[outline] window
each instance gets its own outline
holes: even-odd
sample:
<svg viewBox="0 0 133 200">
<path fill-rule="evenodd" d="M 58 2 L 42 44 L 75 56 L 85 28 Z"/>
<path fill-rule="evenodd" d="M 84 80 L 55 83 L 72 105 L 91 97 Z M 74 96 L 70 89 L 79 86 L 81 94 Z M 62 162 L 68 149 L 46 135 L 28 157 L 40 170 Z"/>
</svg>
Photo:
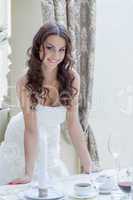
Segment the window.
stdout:
<svg viewBox="0 0 133 200">
<path fill-rule="evenodd" d="M 7 84 L 7 74 L 9 70 L 8 68 L 10 64 L 8 57 L 11 52 L 11 49 L 8 40 L 11 35 L 11 0 L 0 0 L 0 107 L 2 107 L 2 101 L 4 100 L 4 96 L 8 95 L 7 94 L 8 85 Z"/>
</svg>

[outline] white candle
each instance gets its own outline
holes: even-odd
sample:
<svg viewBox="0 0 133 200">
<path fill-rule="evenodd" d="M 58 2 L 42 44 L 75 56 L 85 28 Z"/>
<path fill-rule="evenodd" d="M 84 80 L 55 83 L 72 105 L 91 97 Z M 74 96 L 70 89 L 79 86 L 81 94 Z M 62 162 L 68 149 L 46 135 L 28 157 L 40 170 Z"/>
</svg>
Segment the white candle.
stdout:
<svg viewBox="0 0 133 200">
<path fill-rule="evenodd" d="M 38 167 L 39 171 L 38 176 L 38 187 L 42 189 L 48 188 L 48 179 L 49 181 L 48 174 L 48 167 L 47 152 L 47 147 L 48 149 L 47 143 L 47 139 L 45 135 L 45 134 L 44 132 L 42 136 L 40 136 L 39 141 L 39 160 Z"/>
</svg>

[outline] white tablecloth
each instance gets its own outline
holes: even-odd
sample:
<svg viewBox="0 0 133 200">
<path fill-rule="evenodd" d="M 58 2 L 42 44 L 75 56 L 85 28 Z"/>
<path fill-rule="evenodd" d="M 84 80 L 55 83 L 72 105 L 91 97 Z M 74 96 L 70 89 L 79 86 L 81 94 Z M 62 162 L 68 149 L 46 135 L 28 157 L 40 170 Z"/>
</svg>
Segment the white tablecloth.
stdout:
<svg viewBox="0 0 133 200">
<path fill-rule="evenodd" d="M 71 176 L 61 181 L 57 181 L 55 184 L 57 188 L 64 192 L 66 195 L 66 199 L 70 199 L 68 197 L 71 193 L 73 190 L 73 185 L 78 182 L 84 182 L 93 181 L 95 182 L 96 177 L 97 177 L 103 173 L 110 174 L 115 172 L 108 170 L 106 171 L 97 173 L 93 173 L 89 175 L 82 174 L 78 175 Z M 0 200 L 20 200 L 23 198 L 20 198 L 20 192 L 22 195 L 22 193 L 30 188 L 31 188 L 31 184 L 21 184 L 19 185 L 8 185 L 0 186 Z M 100 195 L 98 194 L 97 198 L 93 198 L 93 199 L 98 200 L 111 200 L 111 199 L 110 195 Z"/>
</svg>

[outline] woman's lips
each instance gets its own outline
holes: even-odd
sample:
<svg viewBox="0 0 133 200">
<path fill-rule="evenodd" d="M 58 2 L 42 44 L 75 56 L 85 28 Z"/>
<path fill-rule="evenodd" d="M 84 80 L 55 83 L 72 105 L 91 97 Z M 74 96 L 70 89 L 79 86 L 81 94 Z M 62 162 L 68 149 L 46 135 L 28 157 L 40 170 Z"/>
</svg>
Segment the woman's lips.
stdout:
<svg viewBox="0 0 133 200">
<path fill-rule="evenodd" d="M 48 59 L 49 62 L 52 63 L 58 63 L 60 61 Z"/>
</svg>

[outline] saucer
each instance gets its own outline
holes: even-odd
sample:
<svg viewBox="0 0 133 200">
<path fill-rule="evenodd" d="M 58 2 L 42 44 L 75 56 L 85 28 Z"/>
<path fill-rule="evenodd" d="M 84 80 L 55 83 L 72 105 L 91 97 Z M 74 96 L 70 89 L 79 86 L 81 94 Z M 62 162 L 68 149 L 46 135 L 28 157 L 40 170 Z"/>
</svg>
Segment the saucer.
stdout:
<svg viewBox="0 0 133 200">
<path fill-rule="evenodd" d="M 50 192 L 48 192 L 48 196 L 44 197 L 38 197 L 38 189 L 34 188 L 36 189 L 31 189 L 25 192 L 24 195 L 25 199 L 28 200 L 50 200 L 63 199 L 64 198 L 64 194 L 60 192 L 54 191 L 56 190 L 51 189 L 47 190 Z"/>
<path fill-rule="evenodd" d="M 100 188 L 99 193 L 104 195 L 105 194 L 110 194 L 112 190 L 106 190 L 108 189 L 103 190 L 105 189 L 101 189 Z"/>
<path fill-rule="evenodd" d="M 69 194 L 69 198 L 70 197 L 77 199 L 89 199 L 94 198 L 98 195 L 97 194 L 96 192 L 91 192 L 90 194 L 86 195 L 77 195 L 73 192 L 72 194 Z"/>
</svg>

